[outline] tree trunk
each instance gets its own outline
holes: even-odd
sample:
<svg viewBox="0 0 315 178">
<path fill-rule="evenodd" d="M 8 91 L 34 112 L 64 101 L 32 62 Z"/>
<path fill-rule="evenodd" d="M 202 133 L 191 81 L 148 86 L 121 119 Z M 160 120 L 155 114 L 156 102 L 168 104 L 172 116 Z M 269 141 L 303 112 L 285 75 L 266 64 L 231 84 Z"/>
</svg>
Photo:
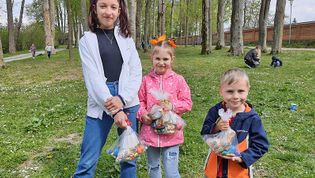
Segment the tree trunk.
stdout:
<svg viewBox="0 0 315 178">
<path fill-rule="evenodd" d="M 282 44 L 283 32 L 284 18 L 285 14 L 285 10 L 286 0 L 277 0 L 276 8 L 276 12 L 274 21 L 273 38 L 273 42 L 272 47 L 271 54 L 281 53 Z"/>
<path fill-rule="evenodd" d="M 221 49 L 225 46 L 224 31 L 224 12 L 225 4 L 224 0 L 219 0 L 218 3 L 217 21 L 217 33 L 218 37 L 217 38 L 218 40 L 216 44 L 216 49 Z"/>
<path fill-rule="evenodd" d="M 51 42 L 52 37 L 51 30 L 51 23 L 50 19 L 51 21 L 50 14 L 50 5 L 49 0 L 43 0 L 43 10 L 44 22 L 45 38 L 45 42 L 46 46 L 48 44 L 52 45 L 52 40 Z"/>
<path fill-rule="evenodd" d="M 136 0 L 129 0 L 130 4 L 128 11 L 129 13 L 129 18 L 131 29 L 130 27 L 131 31 L 131 35 L 135 42 L 136 40 Z"/>
<path fill-rule="evenodd" d="M 262 0 L 261 3 L 259 18 L 259 44 L 261 47 L 262 52 L 267 52 L 267 21 L 269 12 L 270 2 L 272 0 Z"/>
<path fill-rule="evenodd" d="M 174 4 L 175 0 L 171 0 L 171 7 L 170 22 L 170 37 L 173 38 L 173 27 L 174 29 L 173 22 L 174 8 Z"/>
<path fill-rule="evenodd" d="M 243 12 L 244 0 L 232 0 L 232 9 L 231 28 L 231 47 L 230 51 L 233 56 L 238 56 L 243 54 L 243 36 L 242 32 L 243 18 Z"/>
<path fill-rule="evenodd" d="M 141 45 L 141 41 L 144 39 L 141 37 L 141 27 L 142 11 L 142 0 L 137 0 L 137 4 L 136 17 L 136 45 L 137 49 L 140 49 Z"/>
<path fill-rule="evenodd" d="M 55 47 L 55 16 L 56 12 L 55 7 L 55 0 L 50 0 L 49 3 L 50 19 L 51 37 L 52 55 L 53 54 L 57 53 L 56 52 Z"/>
<path fill-rule="evenodd" d="M 73 30 L 73 36 L 74 40 L 73 38 L 74 44 L 72 45 L 76 47 L 77 45 L 78 47 L 78 38 L 79 40 L 78 33 L 79 35 L 78 27 L 79 29 L 78 20 L 79 22 L 78 17 L 78 15 L 74 12 L 72 16 L 72 20 L 73 24 L 72 26 Z"/>
<path fill-rule="evenodd" d="M 152 32 L 153 36 L 156 36 L 158 32 L 157 31 L 157 26 L 159 25 L 157 25 L 159 21 L 159 19 L 156 19 L 155 14 L 156 14 L 155 11 L 156 0 L 151 0 L 153 1 L 152 13 L 153 19 L 152 17 L 153 21 L 152 19 L 152 25 L 150 25 L 152 29 Z M 160 0 L 157 0 L 158 1 Z"/>
<path fill-rule="evenodd" d="M 187 15 L 185 17 L 185 28 L 184 26 L 185 34 L 185 46 L 187 46 L 188 42 L 189 29 L 188 25 L 189 21 L 189 19 L 188 15 Z M 186 0 L 186 11 L 185 9 L 186 13 L 186 14 L 188 14 L 189 9 L 189 6 L 190 0 Z"/>
<path fill-rule="evenodd" d="M 0 36 L 0 68 L 5 68 L 5 64 L 3 58 L 3 50 L 2 46 L 1 35 Z"/>
<path fill-rule="evenodd" d="M 146 0 L 145 15 L 145 21 L 143 26 L 144 28 L 144 38 L 143 36 L 144 44 L 144 52 L 147 52 L 149 39 L 150 38 L 148 33 L 149 31 L 149 22 L 151 14 L 151 12 L 152 0 Z"/>
<path fill-rule="evenodd" d="M 22 23 L 24 9 L 25 1 L 26 0 L 22 0 L 21 5 L 20 11 L 19 20 L 16 27 L 16 31 L 15 44 L 18 44 L 19 34 L 20 36 L 20 31 Z"/>
<path fill-rule="evenodd" d="M 87 1 L 85 0 L 81 0 L 81 22 L 83 27 L 83 31 L 89 31 L 88 25 L 87 14 Z"/>
<path fill-rule="evenodd" d="M 159 0 L 158 18 L 157 24 L 158 26 L 158 34 L 159 36 L 163 34 L 165 34 L 165 14 L 166 8 L 165 1 L 163 0 Z"/>
<path fill-rule="evenodd" d="M 70 61 L 74 61 L 73 52 L 73 43 L 72 45 L 73 39 L 73 33 L 72 35 L 73 30 L 72 15 L 71 3 L 70 1 L 72 0 L 66 0 L 67 4 L 67 8 L 68 24 L 68 43 L 69 57 Z"/>
<path fill-rule="evenodd" d="M 208 23 L 208 37 L 209 49 L 209 53 L 211 53 L 212 49 L 212 3 L 211 1 L 213 0 L 208 0 L 209 7 L 208 14 L 208 20 L 209 18 Z"/>
<path fill-rule="evenodd" d="M 209 12 L 208 14 L 209 9 L 209 5 L 208 1 L 210 0 L 202 0 L 202 29 L 201 33 L 202 37 L 202 41 L 201 46 L 202 46 L 201 53 L 202 55 L 209 54 L 209 43 L 207 35 L 208 37 L 209 33 L 208 35 L 208 30 L 209 24 L 208 26 L 209 20 Z"/>
<path fill-rule="evenodd" d="M 13 16 L 13 12 L 12 8 L 13 6 L 13 2 L 10 0 L 6 0 L 7 14 L 8 31 L 9 35 L 9 53 L 13 54 L 16 53 L 15 35 L 14 30 Z"/>
<path fill-rule="evenodd" d="M 57 3 L 55 9 L 56 7 L 56 14 L 57 28 L 60 32 L 61 30 L 61 28 L 60 17 L 61 19 L 60 14 L 59 3 Z"/>
</svg>

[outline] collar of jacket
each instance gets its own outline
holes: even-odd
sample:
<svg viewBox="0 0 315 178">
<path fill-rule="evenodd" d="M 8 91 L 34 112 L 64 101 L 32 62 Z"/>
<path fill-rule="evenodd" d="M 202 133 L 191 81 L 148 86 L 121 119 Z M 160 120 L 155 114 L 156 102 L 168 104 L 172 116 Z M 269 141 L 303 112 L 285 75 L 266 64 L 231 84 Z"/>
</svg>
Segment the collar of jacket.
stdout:
<svg viewBox="0 0 315 178">
<path fill-rule="evenodd" d="M 242 120 L 247 119 L 252 117 L 252 116 L 256 115 L 256 113 L 254 109 L 250 103 L 246 102 L 246 103 L 250 109 L 250 111 L 248 112 L 240 112 L 236 114 L 235 118 L 238 118 L 239 121 L 239 119 Z M 217 110 L 222 109 L 220 108 L 224 108 L 223 102 L 224 103 L 223 101 L 217 104 L 217 106 L 218 109 Z"/>
<path fill-rule="evenodd" d="M 165 79 L 171 77 L 175 75 L 175 73 L 172 69 L 168 69 L 170 70 L 167 70 L 165 74 L 162 75 L 163 79 Z M 160 78 L 161 75 L 157 75 L 154 70 L 155 69 L 151 69 L 150 73 L 149 74 L 151 77 L 156 78 Z"/>
</svg>

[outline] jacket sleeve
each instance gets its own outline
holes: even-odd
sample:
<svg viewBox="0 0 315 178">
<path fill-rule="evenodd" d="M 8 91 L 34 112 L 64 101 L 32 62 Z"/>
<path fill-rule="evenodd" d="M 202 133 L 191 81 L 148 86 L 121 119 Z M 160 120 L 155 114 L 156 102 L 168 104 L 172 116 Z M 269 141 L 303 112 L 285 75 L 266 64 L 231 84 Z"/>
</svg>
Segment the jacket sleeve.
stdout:
<svg viewBox="0 0 315 178">
<path fill-rule="evenodd" d="M 265 132 L 260 118 L 257 116 L 252 122 L 252 124 L 249 130 L 249 146 L 247 150 L 241 153 L 241 156 L 243 161 L 242 166 L 247 167 L 249 167 L 251 165 L 264 155 L 268 150 L 269 146 L 269 142 L 267 138 L 267 136 Z"/>
<path fill-rule="evenodd" d="M 146 87 L 145 77 L 144 77 L 138 93 L 139 98 L 140 102 L 140 107 L 137 113 L 137 119 L 141 121 L 141 116 L 144 114 L 148 113 L 147 108 L 147 104 L 146 100 L 147 96 Z"/>
<path fill-rule="evenodd" d="M 201 135 L 211 134 L 212 131 L 215 125 L 215 123 L 219 116 L 218 113 L 218 109 L 216 107 L 212 107 L 208 112 L 203 124 L 201 131 Z"/>
<path fill-rule="evenodd" d="M 97 63 L 93 59 L 90 53 L 90 51 L 87 44 L 86 43 L 86 39 L 83 37 L 80 41 L 79 47 L 79 51 L 82 65 L 84 79 L 88 93 L 89 97 L 91 97 L 97 104 L 100 107 L 108 114 L 110 114 L 110 112 L 106 109 L 104 105 L 106 100 L 107 99 L 112 96 L 107 86 L 106 85 L 104 80 L 101 75 L 105 75 L 98 72 L 97 65 Z"/>
<path fill-rule="evenodd" d="M 139 56 L 134 43 L 132 39 L 130 37 L 127 42 L 128 43 L 131 45 L 131 52 L 130 59 L 128 63 L 129 67 L 129 78 L 128 82 L 124 87 L 123 91 L 122 91 L 119 93 L 122 97 L 127 105 L 128 105 L 128 103 L 132 102 L 135 97 L 138 97 L 138 92 L 141 84 L 142 74 L 142 68 Z"/>
<path fill-rule="evenodd" d="M 191 94 L 190 89 L 184 78 L 181 76 L 180 75 L 179 84 L 179 89 L 177 95 L 177 100 L 172 102 L 173 106 L 173 111 L 178 114 L 182 114 L 186 112 L 191 110 L 192 109 L 192 105 Z"/>
</svg>

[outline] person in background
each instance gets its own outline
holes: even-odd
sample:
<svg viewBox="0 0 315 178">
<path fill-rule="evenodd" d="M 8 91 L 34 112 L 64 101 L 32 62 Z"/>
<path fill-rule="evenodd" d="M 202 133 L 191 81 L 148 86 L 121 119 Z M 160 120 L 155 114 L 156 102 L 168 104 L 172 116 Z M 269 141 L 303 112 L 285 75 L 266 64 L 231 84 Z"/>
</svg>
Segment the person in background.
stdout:
<svg viewBox="0 0 315 178">
<path fill-rule="evenodd" d="M 36 47 L 34 43 L 31 45 L 29 52 L 30 51 L 32 55 L 32 58 L 35 59 L 36 55 Z"/>
<path fill-rule="evenodd" d="M 46 48 L 45 46 L 45 50 L 49 59 L 50 59 L 52 51 L 52 47 L 49 42 L 48 44 L 47 42 Z"/>
<path fill-rule="evenodd" d="M 88 94 L 87 105 L 87 112 L 85 122 L 85 127 L 81 147 L 80 159 L 74 174 L 73 178 L 90 178 L 94 177 L 95 172 L 98 160 L 113 124 L 117 126 L 117 133 L 120 135 L 127 126 L 127 122 L 132 122 L 131 126 L 133 130 L 137 131 L 137 121 L 136 116 L 139 106 L 138 92 L 140 87 L 142 75 L 142 68 L 135 44 L 131 36 L 126 5 L 124 0 L 90 0 L 89 17 L 89 27 L 90 31 L 85 32 L 79 43 L 79 52 L 82 65 L 84 79 Z M 120 178 L 136 178 L 136 161 L 120 162 Z"/>
<path fill-rule="evenodd" d="M 245 64 L 250 68 L 255 68 L 260 64 L 261 60 L 260 57 L 261 59 L 261 47 L 262 46 L 258 45 L 253 49 L 252 49 L 245 55 L 244 60 Z"/>
<path fill-rule="evenodd" d="M 277 67 L 281 67 L 282 66 L 282 62 L 279 57 L 275 56 L 272 56 L 272 61 L 270 65 L 271 66 L 275 68 Z"/>
</svg>

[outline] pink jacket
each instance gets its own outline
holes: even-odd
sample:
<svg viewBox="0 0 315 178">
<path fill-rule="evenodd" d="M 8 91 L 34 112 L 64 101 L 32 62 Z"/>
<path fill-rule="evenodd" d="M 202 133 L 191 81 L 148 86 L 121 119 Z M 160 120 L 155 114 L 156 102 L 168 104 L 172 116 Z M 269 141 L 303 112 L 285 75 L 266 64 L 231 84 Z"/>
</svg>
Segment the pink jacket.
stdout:
<svg viewBox="0 0 315 178">
<path fill-rule="evenodd" d="M 141 123 L 141 115 L 148 113 L 154 104 L 158 103 L 158 102 L 153 95 L 149 93 L 152 89 L 157 90 L 161 89 L 166 92 L 170 94 L 169 99 L 173 105 L 173 111 L 180 116 L 184 113 L 191 110 L 192 106 L 192 103 L 190 90 L 183 76 L 177 74 L 171 70 L 167 71 L 164 75 L 156 75 L 152 69 L 149 74 L 143 77 L 142 83 L 138 94 L 140 102 L 140 108 L 137 114 L 137 118 Z M 147 145 L 155 147 L 163 147 L 172 146 L 180 144 L 184 142 L 183 130 L 177 130 L 174 134 L 168 135 L 159 135 L 155 133 L 153 129 L 150 125 L 142 124 L 140 133 L 140 137 Z"/>
</svg>

